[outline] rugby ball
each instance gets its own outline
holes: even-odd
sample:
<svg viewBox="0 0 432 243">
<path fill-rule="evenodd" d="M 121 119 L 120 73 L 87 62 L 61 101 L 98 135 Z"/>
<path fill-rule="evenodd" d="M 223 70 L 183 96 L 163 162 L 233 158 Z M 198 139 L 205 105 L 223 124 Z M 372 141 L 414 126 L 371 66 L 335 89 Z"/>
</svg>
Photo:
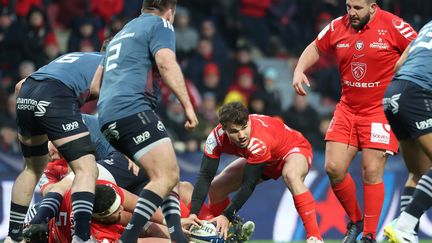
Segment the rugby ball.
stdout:
<svg viewBox="0 0 432 243">
<path fill-rule="evenodd" d="M 197 226 L 193 225 L 190 229 L 191 234 L 190 241 L 196 243 L 224 243 L 224 239 L 223 238 L 219 238 L 217 233 L 216 230 L 216 225 L 207 221 L 203 221 L 203 223 L 201 226 Z"/>
</svg>

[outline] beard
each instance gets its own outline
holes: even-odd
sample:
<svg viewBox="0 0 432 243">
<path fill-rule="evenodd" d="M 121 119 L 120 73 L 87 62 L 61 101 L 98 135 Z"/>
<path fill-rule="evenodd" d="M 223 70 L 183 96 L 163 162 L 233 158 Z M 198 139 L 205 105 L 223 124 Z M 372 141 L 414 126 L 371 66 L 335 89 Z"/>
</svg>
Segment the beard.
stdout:
<svg viewBox="0 0 432 243">
<path fill-rule="evenodd" d="M 357 30 L 363 29 L 364 26 L 369 22 L 370 18 L 371 17 L 369 13 L 362 18 L 358 19 L 355 16 L 354 18 L 350 17 L 349 19 L 351 27 Z M 353 20 L 359 20 L 358 23 L 353 24 Z"/>
</svg>

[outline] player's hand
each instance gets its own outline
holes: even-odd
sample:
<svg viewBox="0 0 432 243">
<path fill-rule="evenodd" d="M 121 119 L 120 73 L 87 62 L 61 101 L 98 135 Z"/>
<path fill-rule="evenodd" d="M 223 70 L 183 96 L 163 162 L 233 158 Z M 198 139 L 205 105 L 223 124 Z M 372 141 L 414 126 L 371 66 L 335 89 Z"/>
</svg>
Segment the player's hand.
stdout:
<svg viewBox="0 0 432 243">
<path fill-rule="evenodd" d="M 193 108 L 194 107 L 189 107 L 191 108 L 186 108 L 184 111 L 186 120 L 185 124 L 185 128 L 189 131 L 191 131 L 196 128 L 199 122 L 198 121 L 197 117 Z"/>
<path fill-rule="evenodd" d="M 209 222 L 216 222 L 216 232 L 219 232 L 219 236 L 224 238 L 224 240 L 226 240 L 228 235 L 229 223 L 229 221 L 227 217 L 223 215 L 220 215 L 210 220 Z"/>
<path fill-rule="evenodd" d="M 307 95 L 306 91 L 304 89 L 302 84 L 304 83 L 309 87 L 310 87 L 310 83 L 307 77 L 304 73 L 305 72 L 294 72 L 293 80 L 293 84 L 292 84 L 294 89 L 297 94 L 303 96 Z"/>
<path fill-rule="evenodd" d="M 138 165 L 136 165 L 133 161 L 128 158 L 127 157 L 128 163 L 128 170 L 132 171 L 132 173 L 136 176 L 138 176 L 139 170 L 140 169 Z"/>
<path fill-rule="evenodd" d="M 183 231 L 186 235 L 190 236 L 191 232 L 189 231 L 191 226 L 193 225 L 198 226 L 202 224 L 200 220 L 195 216 L 196 217 L 181 218 L 181 223 Z"/>
</svg>

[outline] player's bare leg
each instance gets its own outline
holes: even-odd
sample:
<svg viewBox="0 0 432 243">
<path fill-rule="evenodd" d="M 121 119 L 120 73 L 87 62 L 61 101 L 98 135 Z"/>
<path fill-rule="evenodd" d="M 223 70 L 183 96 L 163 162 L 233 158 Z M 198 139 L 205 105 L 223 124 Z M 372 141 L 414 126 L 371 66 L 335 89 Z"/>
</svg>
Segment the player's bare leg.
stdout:
<svg viewBox="0 0 432 243">
<path fill-rule="evenodd" d="M 22 237 L 22 228 L 25 217 L 37 183 L 42 174 L 46 164 L 49 160 L 48 150 L 45 151 L 48 152 L 44 155 L 38 156 L 25 157 L 25 165 L 24 169 L 15 180 L 12 190 L 11 211 L 9 222 L 9 230 L 8 235 L 12 241 L 20 241 Z M 19 139 L 21 143 L 28 147 L 44 146 L 48 139 L 46 135 L 43 135 L 31 137 L 26 137 L 19 135 Z"/>
<path fill-rule="evenodd" d="M 362 214 L 356 195 L 356 189 L 355 184 L 351 176 L 348 172 L 348 169 L 353 159 L 358 151 L 359 148 L 342 143 L 330 141 L 326 143 L 325 164 L 325 169 L 330 180 L 333 191 L 345 210 L 349 217 L 350 221 L 347 226 L 347 230 L 343 242 L 346 243 L 355 243 L 358 235 L 363 231 Z"/>
<path fill-rule="evenodd" d="M 296 153 L 288 156 L 285 160 L 284 167 L 282 173 L 285 183 L 291 192 L 293 196 L 296 209 L 302 220 L 306 230 L 308 242 L 318 242 L 322 241 L 322 237 L 319 231 L 319 228 L 317 223 L 315 202 L 313 196 L 305 185 L 304 180 L 309 170 L 308 163 L 307 159 L 302 154 Z"/>
<path fill-rule="evenodd" d="M 401 196 L 401 215 L 405 211 L 406 207 L 410 204 L 413 199 L 413 195 L 415 191 L 417 185 L 420 179 L 424 174 L 428 172 L 432 165 L 431 161 L 421 147 L 417 140 L 413 139 L 406 139 L 400 141 L 401 152 L 408 170 L 409 174 L 406 184 Z M 391 224 L 385 226 L 384 231 L 384 235 L 393 241 L 396 241 L 395 237 L 401 234 L 400 231 L 395 228 L 397 224 L 398 220 L 394 220 Z M 417 236 L 419 223 L 418 225 L 418 221 L 414 229 L 414 233 L 406 233 L 402 232 L 405 238 L 413 238 L 414 242 L 418 242 L 418 238 Z"/>
<path fill-rule="evenodd" d="M 131 220 L 121 238 L 121 242 L 133 242 L 137 240 L 142 227 L 146 224 L 155 212 L 158 207 L 162 205 L 164 199 L 176 201 L 178 205 L 178 196 L 173 195 L 167 196 L 179 182 L 179 169 L 170 138 L 164 138 L 149 145 L 145 149 L 149 149 L 139 159 L 138 163 L 144 168 L 150 180 L 141 193 Z M 178 206 L 177 210 L 168 210 L 164 213 L 169 227 L 172 228 L 171 234 L 171 238 L 179 243 L 186 242 L 181 228 L 180 219 L 180 212 Z M 172 221 L 176 225 L 171 225 Z"/>
<path fill-rule="evenodd" d="M 215 216 L 220 215 L 224 209 L 228 206 L 229 202 L 229 193 L 236 191 L 240 188 L 242 182 L 244 166 L 246 165 L 246 160 L 243 158 L 239 158 L 230 163 L 223 171 L 214 178 L 209 188 L 209 208 L 211 213 Z"/>
<path fill-rule="evenodd" d="M 93 152 L 93 150 L 88 131 L 74 135 L 51 141 L 54 145 L 67 160 L 75 175 L 71 189 L 72 203 L 72 210 L 74 214 L 74 227 L 75 233 L 73 241 L 76 240 L 85 242 L 90 239 L 90 224 L 94 199 L 95 184 L 98 176 L 98 170 Z"/>
<path fill-rule="evenodd" d="M 401 242 L 405 242 L 408 240 L 402 241 L 402 237 L 414 242 L 417 238 L 415 231 L 416 226 L 419 222 L 420 217 L 424 214 L 425 211 L 432 207 L 432 197 L 430 196 L 432 192 L 432 168 L 430 168 L 421 178 L 418 183 L 411 202 L 402 213 L 396 223 L 392 228 L 395 231 L 389 232 L 386 226 L 386 233 L 394 233 L 391 235 L 393 239 Z M 429 164 L 432 159 L 432 134 L 425 134 L 427 135 L 420 136 L 417 140 L 419 146 L 428 157 L 429 161 L 424 164 Z"/>
<path fill-rule="evenodd" d="M 412 195 L 420 179 L 429 169 L 432 165 L 431 161 L 427 155 L 422 149 L 417 141 L 413 139 L 406 139 L 400 141 L 400 145 L 401 153 L 404 159 L 405 164 L 408 170 L 409 175 L 405 185 L 404 193 L 402 194 L 403 198 L 401 198 L 401 213 L 405 208 L 412 200 Z"/>
</svg>

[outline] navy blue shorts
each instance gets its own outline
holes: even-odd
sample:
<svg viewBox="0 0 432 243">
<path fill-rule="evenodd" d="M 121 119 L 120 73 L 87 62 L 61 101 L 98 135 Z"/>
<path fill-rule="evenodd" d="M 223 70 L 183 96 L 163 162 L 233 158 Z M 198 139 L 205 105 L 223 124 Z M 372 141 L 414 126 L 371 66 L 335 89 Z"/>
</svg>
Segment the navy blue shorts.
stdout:
<svg viewBox="0 0 432 243">
<path fill-rule="evenodd" d="M 116 149 L 135 161 L 137 161 L 156 144 L 164 139 L 169 139 L 166 129 L 162 122 L 153 110 L 150 110 L 142 112 L 110 122 L 102 126 L 101 131 L 109 143 Z"/>
<path fill-rule="evenodd" d="M 128 169 L 128 161 L 126 157 L 121 153 L 116 151 L 111 153 L 108 158 L 96 162 L 101 165 L 109 171 L 112 175 L 116 181 L 117 185 L 130 192 L 134 194 L 139 195 L 141 191 L 144 187 L 149 181 L 148 177 L 145 173 L 143 169 L 140 169 L 138 175 L 134 175 L 132 171 Z"/>
<path fill-rule="evenodd" d="M 54 140 L 74 135 L 88 131 L 87 126 L 83 123 L 80 111 L 80 103 L 74 92 L 58 80 L 48 79 L 41 81 L 37 81 L 31 78 L 28 78 L 23 84 L 18 95 L 16 107 L 17 117 L 17 124 L 19 129 L 19 133 L 24 136 L 34 136 L 46 134 L 50 140 Z"/>
<path fill-rule="evenodd" d="M 384 109 L 387 119 L 393 131 L 398 139 L 399 140 L 418 137 L 432 132 L 432 91 L 424 88 L 412 82 L 403 80 L 393 80 L 389 85 L 385 93 L 383 101 Z"/>
</svg>

